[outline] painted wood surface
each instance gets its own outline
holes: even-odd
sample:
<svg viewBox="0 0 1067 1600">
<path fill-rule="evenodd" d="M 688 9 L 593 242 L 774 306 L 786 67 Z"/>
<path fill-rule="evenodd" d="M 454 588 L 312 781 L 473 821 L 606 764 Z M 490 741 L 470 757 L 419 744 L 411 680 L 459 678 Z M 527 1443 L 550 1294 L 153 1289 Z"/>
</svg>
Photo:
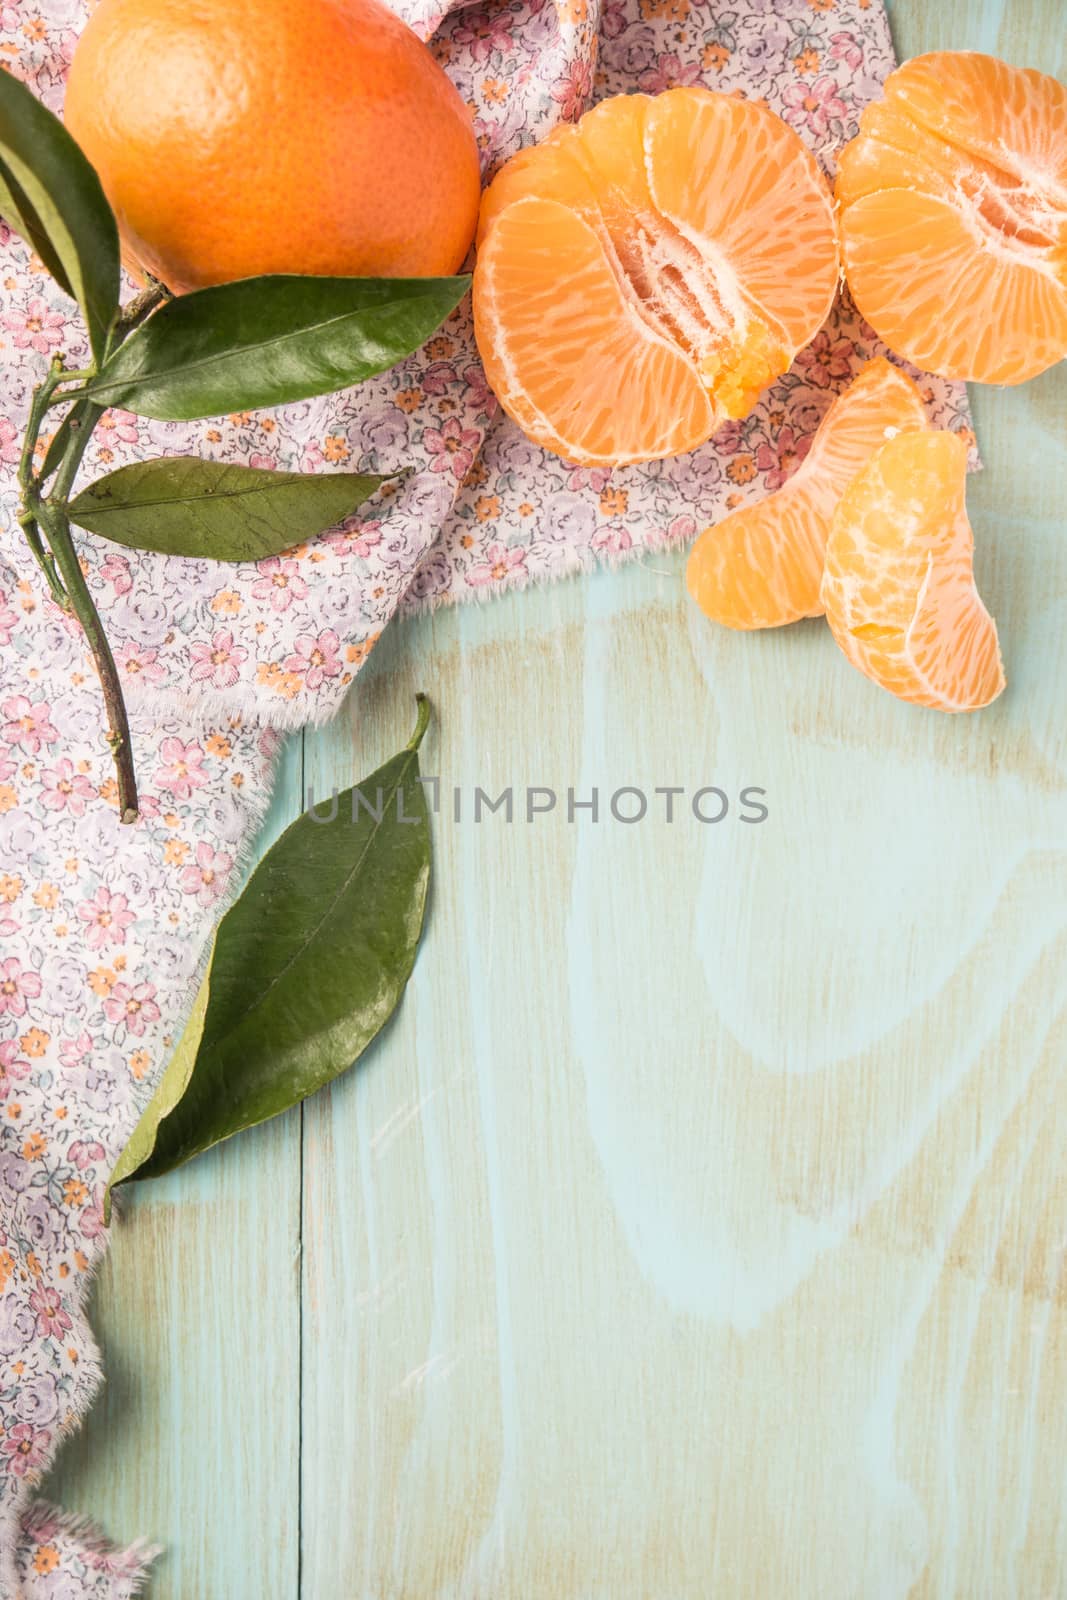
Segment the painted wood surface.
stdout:
<svg viewBox="0 0 1067 1600">
<path fill-rule="evenodd" d="M 979 586 L 1000 624 L 1011 688 L 992 710 L 952 720 L 896 704 L 850 670 L 819 623 L 752 639 L 717 633 L 688 611 L 678 556 L 393 627 L 360 680 L 347 718 L 289 748 L 271 830 L 291 818 L 303 787 L 350 784 L 407 738 L 415 688 L 431 692 L 438 712 L 423 767 L 464 792 L 539 785 L 608 797 L 618 786 L 765 787 L 771 816 L 760 826 L 663 819 L 661 800 L 643 822 L 437 818 L 435 892 L 426 942 L 402 1013 L 355 1073 L 296 1112 L 135 1193 L 101 1277 L 95 1310 L 111 1381 L 49 1488 L 127 1537 L 147 1530 L 167 1545 L 151 1600 L 904 1600 L 1063 1600 L 1067 1595 L 1067 1184 L 1064 1070 L 1067 1065 L 1067 525 L 1067 372 L 973 399 L 987 470 L 970 484 Z M 1062 0 L 895 0 L 898 50 L 973 46 L 1067 76 Z"/>
</svg>

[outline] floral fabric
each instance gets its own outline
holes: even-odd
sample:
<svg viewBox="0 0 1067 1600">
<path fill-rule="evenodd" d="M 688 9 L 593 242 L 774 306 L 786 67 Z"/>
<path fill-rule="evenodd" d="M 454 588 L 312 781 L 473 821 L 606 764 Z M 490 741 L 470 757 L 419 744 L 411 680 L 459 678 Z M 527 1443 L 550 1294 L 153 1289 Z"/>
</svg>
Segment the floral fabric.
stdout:
<svg viewBox="0 0 1067 1600">
<path fill-rule="evenodd" d="M 296 471 L 416 469 L 353 521 L 272 561 L 234 566 L 137 554 L 85 537 L 80 550 L 133 705 L 143 816 L 132 829 L 118 824 L 97 688 L 78 633 L 45 599 L 16 524 L 15 466 L 32 391 L 56 349 L 77 365 L 88 355 L 79 319 L 21 242 L 0 225 L 0 1598 L 122 1600 L 144 1575 L 145 1551 L 110 1552 L 79 1525 L 28 1497 L 99 1384 L 99 1360 L 83 1310 L 89 1278 L 104 1249 L 103 1187 L 180 1030 L 210 928 L 235 890 L 241 856 L 267 803 L 277 730 L 330 716 L 393 613 L 515 589 L 684 540 L 728 509 L 776 489 L 800 463 L 829 400 L 880 346 L 847 302 L 750 416 L 683 459 L 614 471 L 574 468 L 532 446 L 501 414 L 478 363 L 467 306 L 415 358 L 358 391 L 279 410 L 179 425 L 110 412 L 88 450 L 82 480 L 153 454 L 182 453 Z M 694 83 L 768 100 L 828 166 L 894 61 L 881 0 L 497 0 L 467 5 L 408 0 L 397 7 L 422 32 L 473 108 L 485 170 L 605 94 Z M 88 0 L 0 0 L 0 54 L 57 111 Z M 970 428 L 963 390 L 923 377 L 932 419 L 960 431 Z"/>
</svg>

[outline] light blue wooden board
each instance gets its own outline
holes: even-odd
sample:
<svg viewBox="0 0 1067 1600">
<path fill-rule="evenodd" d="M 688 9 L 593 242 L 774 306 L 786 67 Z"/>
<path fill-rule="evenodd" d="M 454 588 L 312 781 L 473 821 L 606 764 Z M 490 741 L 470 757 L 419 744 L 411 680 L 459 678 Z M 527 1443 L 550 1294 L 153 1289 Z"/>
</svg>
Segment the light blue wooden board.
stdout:
<svg viewBox="0 0 1067 1600">
<path fill-rule="evenodd" d="M 473 786 L 763 785 L 773 811 L 764 828 L 482 823 L 436 823 L 437 877 L 427 939 L 402 1013 L 355 1073 L 297 1113 L 138 1193 L 101 1280 L 96 1309 L 112 1381 L 53 1489 L 127 1537 L 147 1530 L 167 1544 L 152 1599 L 296 1600 L 310 1600 L 557 1595 L 573 1600 L 907 1595 L 993 1600 L 1067 1595 L 1063 1406 L 1067 1339 L 1058 1273 L 1067 1229 L 1062 1181 L 1067 783 L 1063 689 L 1067 665 L 1067 378 L 1062 370 L 1021 389 L 974 396 L 986 471 L 969 485 L 979 587 L 999 622 L 1011 689 L 989 713 L 952 721 L 896 704 L 850 671 L 819 624 L 757 639 L 717 635 L 684 605 L 681 554 L 393 627 L 381 642 L 338 725 L 290 744 L 270 836 L 294 815 L 302 779 L 322 792 L 370 770 L 408 736 L 414 689 L 430 691 L 439 715 L 423 763 L 469 793 Z M 898 48 L 979 47 L 1065 75 L 1063 15 L 1058 2 L 899 4 L 892 6 Z"/>
</svg>

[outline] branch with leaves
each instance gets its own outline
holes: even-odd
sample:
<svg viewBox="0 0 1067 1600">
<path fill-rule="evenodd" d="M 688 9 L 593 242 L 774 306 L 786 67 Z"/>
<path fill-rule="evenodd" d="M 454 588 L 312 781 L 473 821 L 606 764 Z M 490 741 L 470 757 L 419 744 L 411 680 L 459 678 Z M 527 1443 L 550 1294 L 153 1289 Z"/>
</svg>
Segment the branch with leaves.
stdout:
<svg viewBox="0 0 1067 1600">
<path fill-rule="evenodd" d="M 91 361 L 84 369 L 69 369 L 57 355 L 34 392 L 18 470 L 19 523 L 53 601 L 81 623 L 100 680 L 106 715 L 106 738 L 116 766 L 120 817 L 127 823 L 137 818 L 137 794 L 128 720 L 119 674 L 75 546 L 71 525 L 130 548 L 225 561 L 252 561 L 272 556 L 335 525 L 359 507 L 386 480 L 374 475 L 342 473 L 322 477 L 231 466 L 185 457 L 155 459 L 120 469 L 73 495 L 74 484 L 94 427 L 110 405 L 153 419 L 187 421 L 285 404 L 341 390 L 379 374 L 417 350 L 459 303 L 469 288 L 469 277 L 406 279 L 329 278 L 288 275 L 247 279 L 175 298 L 155 283 L 122 308 L 118 227 L 95 172 L 59 120 L 8 72 L 0 71 L 0 216 L 26 239 L 63 291 L 78 302 L 86 325 Z M 38 467 L 40 435 L 56 413 L 60 421 Z"/>
</svg>

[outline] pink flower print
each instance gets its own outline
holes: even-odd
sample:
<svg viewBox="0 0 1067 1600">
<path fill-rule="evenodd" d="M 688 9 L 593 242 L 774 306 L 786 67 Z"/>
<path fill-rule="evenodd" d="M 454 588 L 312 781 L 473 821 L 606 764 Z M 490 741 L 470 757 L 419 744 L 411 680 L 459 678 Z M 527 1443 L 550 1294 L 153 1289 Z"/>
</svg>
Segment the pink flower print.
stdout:
<svg viewBox="0 0 1067 1600">
<path fill-rule="evenodd" d="M 79 1217 L 80 1231 L 85 1238 L 91 1240 L 99 1237 L 107 1231 L 104 1221 L 102 1203 L 94 1202 L 83 1209 Z M 102 1184 L 99 1192 L 102 1192 Z"/>
<path fill-rule="evenodd" d="M 248 465 L 259 470 L 277 470 L 277 459 L 272 455 L 260 453 L 251 453 L 248 459 Z"/>
<path fill-rule="evenodd" d="M 806 127 L 819 138 L 828 135 L 830 119 L 846 119 L 849 111 L 839 95 L 837 82 L 831 77 L 824 76 L 811 83 L 791 83 L 783 91 L 784 119 L 796 127 Z"/>
<path fill-rule="evenodd" d="M 609 525 L 601 529 L 594 537 L 592 541 L 593 548 L 608 555 L 620 555 L 632 547 L 632 538 L 626 527 Z"/>
<path fill-rule="evenodd" d="M 38 1337 L 61 1337 L 71 1326 L 71 1318 L 63 1308 L 59 1293 L 54 1287 L 42 1285 L 29 1296 L 29 1305 L 37 1314 L 36 1330 Z"/>
<path fill-rule="evenodd" d="M 0 710 L 6 720 L 0 728 L 0 736 L 9 744 L 18 746 L 27 754 L 34 755 L 39 752 L 43 743 L 54 743 L 60 736 L 50 720 L 50 706 L 44 702 L 32 704 L 25 695 L 15 695 L 4 701 Z"/>
<path fill-rule="evenodd" d="M 774 444 L 764 443 L 759 446 L 756 455 L 756 466 L 765 475 L 765 486 L 769 492 L 779 489 L 798 467 L 808 452 L 811 442 L 810 436 L 804 436 L 798 439 L 791 427 L 782 428 Z"/>
<path fill-rule="evenodd" d="M 467 386 L 466 403 L 476 413 L 483 413 L 490 418 L 496 415 L 499 404 L 488 384 L 484 371 L 480 365 L 473 364 L 462 373 Z"/>
<path fill-rule="evenodd" d="M 10 420 L 4 416 L 0 421 L 0 462 L 7 464 L 13 464 L 18 461 L 21 453 L 21 441 L 18 431 Z"/>
<path fill-rule="evenodd" d="M 223 893 L 233 862 L 232 856 L 224 852 L 215 851 L 210 845 L 202 841 L 197 846 L 195 863 L 184 868 L 178 880 L 183 894 L 195 894 L 200 905 L 209 906 Z"/>
<path fill-rule="evenodd" d="M 575 466 L 568 469 L 568 486 L 571 491 L 578 491 L 588 488 L 598 495 L 607 485 L 611 477 L 612 468 L 590 468 Z"/>
<path fill-rule="evenodd" d="M 322 535 L 322 540 L 340 555 L 353 554 L 365 560 L 382 539 L 380 521 L 371 520 L 351 527 L 343 526 L 333 529 Z"/>
<path fill-rule="evenodd" d="M 252 594 L 255 599 L 269 601 L 274 611 L 281 612 L 287 610 L 294 600 L 302 600 L 307 595 L 307 584 L 300 574 L 299 564 L 294 560 L 284 560 L 278 557 L 272 557 L 259 561 L 257 569 L 262 575 L 253 586 Z"/>
<path fill-rule="evenodd" d="M 560 116 L 563 121 L 576 121 L 581 115 L 593 88 L 593 68 L 589 61 L 579 59 L 575 61 L 567 74 L 554 82 L 550 91 L 552 99 L 560 106 Z"/>
<path fill-rule="evenodd" d="M 716 449 L 719 453 L 732 454 L 739 451 L 744 441 L 743 422 L 736 420 L 731 420 L 724 423 L 715 433 L 715 443 Z"/>
<path fill-rule="evenodd" d="M 339 635 L 333 630 L 324 630 L 315 638 L 306 635 L 296 638 L 294 653 L 287 658 L 284 664 L 285 671 L 303 677 L 306 688 L 314 690 L 319 687 L 324 679 L 338 676 L 343 669 L 337 655 L 340 645 Z"/>
<path fill-rule="evenodd" d="M 104 582 L 112 586 L 116 597 L 126 594 L 132 589 L 133 583 L 129 562 L 126 558 L 115 553 L 109 553 L 101 565 L 100 575 Z"/>
<path fill-rule="evenodd" d="M 457 372 L 455 366 L 451 363 L 438 361 L 432 364 L 421 379 L 421 386 L 425 394 L 440 396 L 445 394 L 451 385 L 457 381 Z"/>
<path fill-rule="evenodd" d="M 18 614 L 7 605 L 5 596 L 0 591 L 0 646 L 9 644 L 13 633 L 18 624 Z"/>
<path fill-rule="evenodd" d="M 128 677 L 149 684 L 159 684 L 166 676 L 165 668 L 158 662 L 158 649 L 146 648 L 130 642 L 116 652 L 116 660 L 121 672 Z"/>
<path fill-rule="evenodd" d="M 19 1040 L 12 1039 L 0 1042 L 0 1100 L 6 1098 L 13 1084 L 26 1078 L 30 1071 L 30 1062 L 19 1055 Z"/>
<path fill-rule="evenodd" d="M 160 745 L 160 754 L 166 764 L 157 771 L 156 778 L 157 787 L 169 790 L 180 800 L 187 800 L 194 790 L 208 784 L 209 774 L 203 770 L 204 749 L 194 741 L 187 743 L 175 736 L 168 736 Z"/>
<path fill-rule="evenodd" d="M 441 429 L 426 428 L 423 435 L 424 446 L 433 458 L 431 462 L 431 470 L 438 472 L 452 471 L 457 480 L 462 480 L 473 464 L 474 454 L 480 442 L 480 433 L 476 430 L 462 428 L 457 418 L 449 418 Z"/>
<path fill-rule="evenodd" d="M 215 632 L 210 644 L 198 643 L 191 644 L 190 651 L 193 661 L 189 677 L 194 681 L 207 681 L 217 689 L 232 687 L 240 677 L 240 664 L 247 658 L 248 650 L 235 646 L 232 631 Z"/>
<path fill-rule="evenodd" d="M 683 67 L 679 57 L 675 52 L 659 56 L 656 66 L 641 74 L 638 79 L 639 87 L 646 93 L 657 94 L 671 88 L 701 84 L 702 69 L 699 63 Z"/>
<path fill-rule="evenodd" d="M 31 348 L 39 354 L 46 355 L 59 348 L 63 341 L 64 315 L 60 312 L 50 311 L 45 301 L 38 296 L 29 302 L 25 313 L 10 313 L 3 318 L 3 327 L 13 335 L 13 343 L 17 349 Z"/>
<path fill-rule="evenodd" d="M 672 520 L 667 530 L 668 541 L 680 543 L 690 540 L 695 536 L 697 529 L 696 520 L 690 515 L 680 515 Z"/>
<path fill-rule="evenodd" d="M 67 1153 L 69 1158 L 80 1171 L 84 1171 L 89 1167 L 104 1159 L 106 1152 L 102 1144 L 97 1141 L 87 1141 L 77 1140 L 69 1146 Z"/>
<path fill-rule="evenodd" d="M 493 12 L 478 14 L 472 22 L 465 22 L 454 30 L 454 44 L 464 47 L 473 62 L 484 64 L 494 51 L 506 53 L 511 50 L 513 41 L 507 13 Z"/>
<path fill-rule="evenodd" d="M 159 1020 L 161 1011 L 155 1001 L 156 987 L 146 982 L 135 986 L 124 983 L 117 983 L 104 1004 L 104 1011 L 108 1021 L 132 1035 L 142 1037 L 147 1026 Z"/>
<path fill-rule="evenodd" d="M 836 381 L 848 379 L 851 373 L 854 347 L 850 339 L 833 339 L 828 330 L 824 329 L 819 332 L 808 346 L 798 354 L 797 363 L 803 370 L 808 381 L 821 388 L 826 388 Z"/>
<path fill-rule="evenodd" d="M 126 930 L 135 920 L 135 914 L 128 909 L 128 900 L 125 894 L 110 891 L 102 884 L 92 899 L 82 902 L 77 909 L 78 918 L 86 925 L 86 942 L 91 949 L 98 950 L 110 944 L 125 944 Z"/>
<path fill-rule="evenodd" d="M 351 553 L 362 559 L 367 559 L 375 547 L 382 542 L 381 526 L 379 522 L 370 521 L 359 526 L 353 533 L 348 536 L 349 542 L 347 548 Z"/>
<path fill-rule="evenodd" d="M 27 999 L 37 999 L 42 993 L 42 980 L 36 972 L 29 968 L 23 968 L 19 959 L 13 956 L 0 962 L 0 1015 L 6 1013 L 18 1018 L 26 1014 Z"/>
<path fill-rule="evenodd" d="M 46 1461 L 51 1438 L 49 1430 L 35 1430 L 30 1422 L 17 1423 L 8 1430 L 0 1446 L 4 1453 L 8 1471 L 20 1478 L 41 1468 Z M 65 1326 L 70 1327 L 70 1319 L 62 1311 L 60 1315 L 66 1318 Z M 38 1320 L 38 1334 L 41 1329 L 41 1319 L 39 1315 Z M 38 1295 L 31 1295 L 31 1304 Z M 53 1290 L 48 1292 L 53 1295 L 57 1293 Z M 50 1332 L 52 1327 L 51 1321 L 48 1326 Z"/>
<path fill-rule="evenodd" d="M 95 797 L 97 790 L 84 774 L 76 772 L 70 758 L 62 757 L 54 768 L 42 770 L 40 775 L 41 783 L 40 801 L 47 809 L 58 812 L 66 810 L 74 817 L 84 816 L 87 802 Z"/>
<path fill-rule="evenodd" d="M 92 1037 L 86 1030 L 82 1030 L 76 1039 L 63 1039 L 60 1044 L 60 1061 L 63 1066 L 70 1068 L 78 1068 L 90 1057 L 92 1050 Z"/>
<path fill-rule="evenodd" d="M 129 444 L 137 444 L 139 436 L 136 416 L 128 411 L 113 409 L 106 412 L 97 425 L 97 429 L 109 437 L 105 439 L 105 443 L 119 441 Z"/>
<path fill-rule="evenodd" d="M 862 65 L 864 52 L 862 45 L 851 32 L 839 32 L 831 36 L 831 58 L 845 62 L 851 71 L 855 71 Z"/>
<path fill-rule="evenodd" d="M 526 551 L 521 547 L 508 548 L 499 543 L 493 543 L 486 551 L 486 563 L 471 569 L 467 577 L 468 585 L 479 587 L 494 584 L 504 587 L 524 583 L 529 574 L 525 565 Z"/>
</svg>

